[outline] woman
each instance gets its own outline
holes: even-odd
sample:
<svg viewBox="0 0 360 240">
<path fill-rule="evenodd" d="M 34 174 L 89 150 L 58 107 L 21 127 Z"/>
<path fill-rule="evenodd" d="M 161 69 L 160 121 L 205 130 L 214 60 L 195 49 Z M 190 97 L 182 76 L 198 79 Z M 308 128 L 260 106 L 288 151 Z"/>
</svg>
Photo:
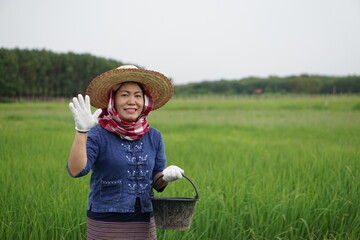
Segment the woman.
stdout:
<svg viewBox="0 0 360 240">
<path fill-rule="evenodd" d="M 68 105 L 74 117 L 76 131 L 67 166 L 69 174 L 73 177 L 81 177 L 92 171 L 90 182 L 90 191 L 87 212 L 87 239 L 156 239 L 156 231 L 150 194 L 152 184 L 156 181 L 155 189 L 159 192 L 163 191 L 169 182 L 182 178 L 183 170 L 176 166 L 170 166 L 166 168 L 166 159 L 162 137 L 159 131 L 150 127 L 147 121 L 147 117 L 150 111 L 161 107 L 170 99 L 173 93 L 173 88 L 169 79 L 160 73 L 137 68 L 131 65 L 126 65 L 104 73 L 93 80 L 87 88 L 85 100 L 81 94 Z M 91 105 L 99 109 L 92 115 L 90 107 L 90 98 Z M 99 125 L 94 126 L 98 121 Z"/>
</svg>

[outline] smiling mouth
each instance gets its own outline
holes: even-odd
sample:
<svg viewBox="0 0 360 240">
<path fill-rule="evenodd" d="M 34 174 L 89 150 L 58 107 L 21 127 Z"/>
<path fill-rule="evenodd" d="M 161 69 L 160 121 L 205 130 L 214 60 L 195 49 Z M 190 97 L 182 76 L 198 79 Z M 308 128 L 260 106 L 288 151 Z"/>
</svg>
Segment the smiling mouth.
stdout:
<svg viewBox="0 0 360 240">
<path fill-rule="evenodd" d="M 133 108 L 132 108 L 128 108 L 124 110 L 128 113 L 134 113 L 138 110 Z"/>
</svg>

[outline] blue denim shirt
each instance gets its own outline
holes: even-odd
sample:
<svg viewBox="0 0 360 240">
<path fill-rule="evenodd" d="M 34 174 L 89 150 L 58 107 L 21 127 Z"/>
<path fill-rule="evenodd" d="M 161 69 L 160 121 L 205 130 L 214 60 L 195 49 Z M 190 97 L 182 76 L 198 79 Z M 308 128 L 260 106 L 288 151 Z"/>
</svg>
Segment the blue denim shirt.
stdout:
<svg viewBox="0 0 360 240">
<path fill-rule="evenodd" d="M 97 125 L 89 131 L 87 143 L 87 165 L 80 173 L 72 177 L 80 177 L 86 175 L 92 170 L 90 182 L 90 191 L 88 205 L 88 210 L 95 212 L 119 212 L 126 213 L 135 211 L 135 202 L 136 198 L 140 198 L 142 212 L 149 212 L 153 211 L 150 195 L 153 177 L 164 169 L 166 165 L 166 159 L 163 140 L 161 134 L 158 130 L 151 128 L 141 139 L 133 141 L 125 140 Z"/>
</svg>

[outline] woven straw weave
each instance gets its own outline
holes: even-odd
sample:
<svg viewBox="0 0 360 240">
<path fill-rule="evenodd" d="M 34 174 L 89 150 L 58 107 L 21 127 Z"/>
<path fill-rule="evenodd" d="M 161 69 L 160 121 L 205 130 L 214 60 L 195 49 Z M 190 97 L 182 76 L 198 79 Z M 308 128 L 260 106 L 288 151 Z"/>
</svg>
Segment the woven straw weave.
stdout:
<svg viewBox="0 0 360 240">
<path fill-rule="evenodd" d="M 153 110 L 157 109 L 167 103 L 171 98 L 173 94 L 173 87 L 171 81 L 165 76 L 161 73 L 149 70 L 141 69 L 115 69 L 106 72 L 93 79 L 87 87 L 86 94 L 90 96 L 91 101 L 91 105 L 97 108 L 106 108 L 108 105 L 109 95 L 112 88 L 116 85 L 123 82 L 138 82 L 144 85 L 144 86 L 150 93 L 153 99 L 154 103 Z"/>
</svg>

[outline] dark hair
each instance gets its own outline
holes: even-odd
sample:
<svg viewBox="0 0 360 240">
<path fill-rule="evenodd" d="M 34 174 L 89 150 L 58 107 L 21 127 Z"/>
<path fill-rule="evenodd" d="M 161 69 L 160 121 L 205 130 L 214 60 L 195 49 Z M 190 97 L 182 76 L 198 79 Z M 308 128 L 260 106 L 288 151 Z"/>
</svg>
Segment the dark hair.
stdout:
<svg viewBox="0 0 360 240">
<path fill-rule="evenodd" d="M 143 84 L 138 82 L 125 82 L 128 83 L 135 83 L 139 86 L 145 96 L 145 89 Z"/>
</svg>

